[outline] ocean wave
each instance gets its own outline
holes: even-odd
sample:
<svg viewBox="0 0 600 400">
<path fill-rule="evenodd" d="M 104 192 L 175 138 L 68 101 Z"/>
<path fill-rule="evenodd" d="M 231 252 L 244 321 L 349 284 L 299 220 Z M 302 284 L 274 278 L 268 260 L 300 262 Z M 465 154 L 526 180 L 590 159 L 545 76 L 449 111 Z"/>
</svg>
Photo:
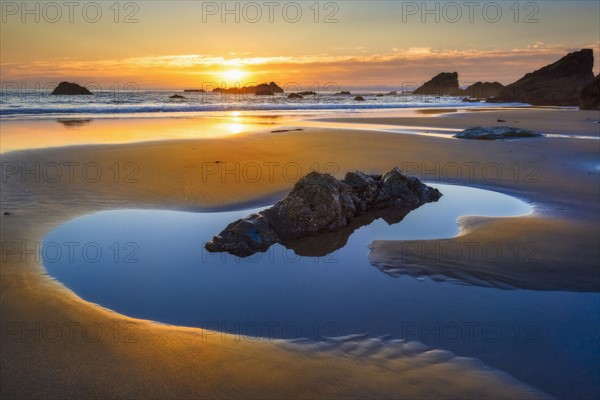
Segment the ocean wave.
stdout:
<svg viewBox="0 0 600 400">
<path fill-rule="evenodd" d="M 160 113 L 199 112 L 232 111 L 278 111 L 329 110 L 334 111 L 339 110 L 343 111 L 385 109 L 426 108 L 442 108 L 465 107 L 464 103 L 455 104 L 451 103 L 436 104 L 432 103 L 412 103 L 410 104 L 363 104 L 359 105 L 349 104 L 291 104 L 287 105 L 281 104 L 269 105 L 265 104 L 255 105 L 244 104 L 210 105 L 168 106 L 153 105 L 141 106 L 97 107 L 45 107 L 29 108 L 14 106 L 0 107 L 0 118 L 4 119 L 22 116 L 38 116 L 42 115 L 53 116 L 88 114 L 127 114 Z M 483 103 L 479 105 L 469 104 L 469 107 L 483 107 L 492 105 Z M 505 104 L 502 106 L 524 106 L 521 104 Z"/>
<path fill-rule="evenodd" d="M 213 94 L 187 95 L 186 99 L 171 100 L 165 97 L 171 92 L 148 91 L 130 94 L 118 98 L 108 93 L 99 94 L 93 97 L 85 96 L 58 97 L 54 96 L 41 96 L 35 93 L 4 93 L 0 101 L 0 119 L 15 119 L 44 116 L 93 115 L 153 114 L 168 113 L 189 113 L 241 111 L 352 111 L 386 109 L 463 107 L 497 107 L 497 104 L 482 103 L 463 103 L 461 97 L 428 97 L 403 94 L 389 96 L 365 95 L 366 101 L 360 103 L 354 100 L 354 96 L 321 95 L 313 97 L 308 96 L 300 100 L 290 100 L 284 95 L 265 98 L 251 96 L 244 98 L 233 95 L 219 95 Z M 526 106 L 519 103 L 509 103 L 502 106 Z"/>
</svg>

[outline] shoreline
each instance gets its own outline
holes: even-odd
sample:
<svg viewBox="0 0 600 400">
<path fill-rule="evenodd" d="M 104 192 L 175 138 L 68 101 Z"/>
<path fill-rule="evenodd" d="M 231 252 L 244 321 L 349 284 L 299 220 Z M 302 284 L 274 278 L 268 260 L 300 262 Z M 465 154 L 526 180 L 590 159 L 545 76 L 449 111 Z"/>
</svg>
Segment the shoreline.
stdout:
<svg viewBox="0 0 600 400">
<path fill-rule="evenodd" d="M 424 114 L 431 117 L 427 119 L 428 127 L 433 128 L 447 128 L 461 130 L 476 126 L 486 127 L 491 126 L 504 125 L 536 130 L 543 133 L 561 135 L 576 135 L 598 137 L 600 133 L 600 112 L 580 110 L 573 108 L 556 108 L 536 107 L 514 108 L 477 109 L 463 109 L 458 112 L 445 112 L 441 108 L 438 113 L 432 115 Z M 372 124 L 394 126 L 418 126 L 419 122 L 423 121 L 423 117 L 402 116 L 396 117 L 385 116 L 379 117 L 365 116 L 361 118 L 341 117 L 318 118 L 314 121 L 348 124 Z"/>
<path fill-rule="evenodd" d="M 582 111 L 574 108 L 529 106 L 525 107 L 489 107 L 474 108 L 467 106 L 463 108 L 452 107 L 440 108 L 367 109 L 356 112 L 321 110 L 317 113 L 304 113 L 302 109 L 289 115 L 271 112 L 241 111 L 207 112 L 196 114 L 187 113 L 158 115 L 102 116 L 48 116 L 25 119 L 0 119 L 3 126 L 3 144 L 0 154 L 6 154 L 14 151 L 91 145 L 151 143 L 201 139 L 236 138 L 249 135 L 272 134 L 271 130 L 283 128 L 282 134 L 289 130 L 310 128 L 315 129 L 373 131 L 384 133 L 417 135 L 457 140 L 451 135 L 474 126 L 491 126 L 504 125 L 535 130 L 545 134 L 547 138 L 582 139 L 600 140 L 600 113 L 596 111 Z M 44 137 L 36 136 L 36 143 L 25 136 L 34 128 L 49 132 Z M 116 129 L 122 129 L 123 125 L 130 133 L 116 137 L 112 132 Z M 539 112 L 552 117 L 540 122 Z M 209 130 L 210 134 L 200 133 Z"/>
<path fill-rule="evenodd" d="M 338 175 L 354 168 L 377 172 L 403 162 L 422 174 L 419 163 L 426 162 L 425 171 L 435 171 L 430 163 L 481 162 L 492 161 L 507 169 L 517 160 L 522 168 L 527 162 L 538 163 L 537 183 L 503 177 L 496 182 L 485 178 L 483 171 L 477 171 L 467 185 L 518 194 L 540 205 L 540 213 L 521 217 L 482 218 L 466 217 L 461 222 L 461 233 L 483 242 L 500 234 L 501 240 L 536 238 L 550 255 L 551 270 L 507 271 L 530 285 L 534 284 L 546 291 L 558 284 L 565 288 L 589 287 L 589 280 L 597 288 L 599 279 L 588 263 L 599 258 L 593 247 L 581 259 L 589 261 L 567 273 L 557 267 L 556 258 L 599 239 L 597 224 L 598 201 L 597 172 L 574 164 L 582 158 L 594 161 L 598 150 L 581 141 L 551 138 L 485 143 L 470 141 L 450 141 L 423 136 L 362 132 L 308 127 L 304 131 L 240 136 L 224 139 L 195 139 L 124 144 L 86 145 L 2 153 L 3 162 L 96 162 L 106 170 L 116 161 L 123 165 L 131 161 L 139 166 L 139 183 L 128 185 L 110 180 L 91 183 L 79 177 L 73 182 L 39 183 L 12 181 L 3 185 L 1 217 L 3 241 L 38 243 L 48 231 L 60 223 L 90 212 L 126 207 L 183 210 L 198 210 L 256 200 L 269 193 L 273 196 L 286 192 L 293 183 L 291 178 L 277 173 L 272 181 L 248 182 L 219 181 L 201 182 L 200 163 L 227 162 L 297 163 L 305 172 L 316 162 L 321 167 L 334 162 Z M 86 378 L 107 374 L 96 367 L 85 366 L 87 370 L 74 372 L 73 365 L 83 368 L 82 357 L 100 357 L 104 366 L 117 362 L 123 376 L 115 381 L 113 389 L 99 382 L 87 382 L 88 393 L 126 398 L 152 379 L 169 376 L 169 384 L 154 383 L 144 394 L 150 397 L 191 397 L 196 389 L 209 397 L 286 396 L 294 392 L 300 397 L 329 397 L 336 393 L 317 376 L 326 370 L 300 355 L 282 352 L 272 345 L 240 343 L 198 342 L 197 329 L 166 326 L 135 320 L 142 327 L 144 342 L 138 349 L 103 338 L 98 346 L 87 343 L 71 344 L 60 338 L 67 351 L 62 361 L 52 343 L 20 343 L 16 339 L 2 344 L 2 374 L 10 384 L 1 391 L 30 397 L 36 389 L 48 396 L 77 392 L 48 383 L 33 390 L 30 377 L 47 376 L 42 355 L 54 363 L 68 363 L 56 371 L 71 371 L 75 377 L 53 376 L 54 382 L 68 382 L 75 379 L 81 386 Z M 21 321 L 100 321 L 103 327 L 113 320 L 128 321 L 132 319 L 84 302 L 59 283 L 49 280 L 44 268 L 29 256 L 24 263 L 14 259 L 2 263 L 2 322 Z M 395 375 L 394 384 L 374 365 L 358 365 L 324 354 L 328 379 L 348 384 L 346 394 L 354 397 L 368 392 L 367 388 L 384 396 L 403 394 L 411 396 L 401 376 Z M 478 368 L 460 371 L 469 377 L 460 382 L 464 394 L 507 397 L 505 390 L 517 390 L 489 375 L 479 376 Z M 406 376 L 423 382 L 411 395 L 431 396 L 431 384 L 409 369 Z M 378 257 L 388 259 L 394 243 L 374 244 L 379 247 Z M 241 357 L 256 368 L 255 372 L 228 364 Z M 272 386 L 269 393 L 264 393 L 266 367 L 274 377 L 266 378 Z M 512 396 L 537 396 L 521 386 Z M 236 370 L 241 378 L 234 384 L 225 379 Z M 547 237 L 549 230 L 563 241 L 557 245 Z M 565 157 L 565 165 L 548 162 L 558 155 Z M 565 191 L 579 194 L 572 199 L 562 198 Z M 201 360 L 192 358 L 183 351 L 202 354 Z M 190 368 L 183 377 L 174 375 L 185 366 Z M 428 379 L 439 380 L 445 373 L 438 371 Z M 452 383 L 446 382 L 449 397 L 453 397 Z M 138 383 L 128 390 L 127 377 Z M 430 117 L 442 125 L 447 117 Z M 382 379 L 391 385 L 387 394 L 383 388 Z M 207 378 L 203 382 L 193 378 L 200 373 Z M 165 354 L 160 348 L 169 348 L 172 355 Z M 219 387 L 210 382 L 229 383 Z"/>
</svg>

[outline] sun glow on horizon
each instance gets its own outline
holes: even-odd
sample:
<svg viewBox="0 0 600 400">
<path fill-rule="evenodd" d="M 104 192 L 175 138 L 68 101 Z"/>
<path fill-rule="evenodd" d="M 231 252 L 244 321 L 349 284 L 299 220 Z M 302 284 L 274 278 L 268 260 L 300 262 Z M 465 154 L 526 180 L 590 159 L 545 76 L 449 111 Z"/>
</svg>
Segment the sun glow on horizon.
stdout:
<svg viewBox="0 0 600 400">
<path fill-rule="evenodd" d="M 242 79 L 248 75 L 248 73 L 244 71 L 237 69 L 233 69 L 231 70 L 223 71 L 221 74 L 222 78 L 226 80 L 227 83 L 241 83 L 241 79 Z"/>
</svg>

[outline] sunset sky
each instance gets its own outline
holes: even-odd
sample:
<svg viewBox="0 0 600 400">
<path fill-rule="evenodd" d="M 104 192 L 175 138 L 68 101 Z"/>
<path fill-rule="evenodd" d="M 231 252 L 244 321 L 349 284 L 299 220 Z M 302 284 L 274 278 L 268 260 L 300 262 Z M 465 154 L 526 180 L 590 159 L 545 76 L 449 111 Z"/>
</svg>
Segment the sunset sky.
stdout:
<svg viewBox="0 0 600 400">
<path fill-rule="evenodd" d="M 133 82 L 141 88 L 193 88 L 222 83 L 275 81 L 283 85 L 296 82 L 303 88 L 315 83 L 334 82 L 342 87 L 400 86 L 423 82 L 441 71 L 458 71 L 462 85 L 481 80 L 497 80 L 506 84 L 575 50 L 593 48 L 597 60 L 600 52 L 599 1 L 562 2 L 554 1 L 520 2 L 518 16 L 513 1 L 492 3 L 500 6 L 501 16 L 490 2 L 476 2 L 471 10 L 462 2 L 456 2 L 462 15 L 458 16 L 456 6 L 447 6 L 448 2 L 427 3 L 434 13 L 424 15 L 421 2 L 379 1 L 354 1 L 320 2 L 316 8 L 313 1 L 272 2 L 272 10 L 261 1 L 255 2 L 263 15 L 258 16 L 256 7 L 245 2 L 228 2 L 227 7 L 238 12 L 224 15 L 221 2 L 181 1 L 154 1 L 122 2 L 115 8 L 112 2 L 99 2 L 101 14 L 96 22 L 85 21 L 96 18 L 96 10 L 82 2 L 73 10 L 71 23 L 68 8 L 61 6 L 59 19 L 55 9 L 43 2 L 31 5 L 30 14 L 24 13 L 20 2 L 3 2 L 0 45 L 2 83 L 17 82 L 31 87 L 37 82 L 42 83 L 66 80 L 84 83 L 94 82 L 102 86 Z M 296 4 L 303 14 L 298 17 Z M 123 23 L 130 13 L 130 23 Z M 597 61 L 593 71 L 599 72 Z"/>
</svg>

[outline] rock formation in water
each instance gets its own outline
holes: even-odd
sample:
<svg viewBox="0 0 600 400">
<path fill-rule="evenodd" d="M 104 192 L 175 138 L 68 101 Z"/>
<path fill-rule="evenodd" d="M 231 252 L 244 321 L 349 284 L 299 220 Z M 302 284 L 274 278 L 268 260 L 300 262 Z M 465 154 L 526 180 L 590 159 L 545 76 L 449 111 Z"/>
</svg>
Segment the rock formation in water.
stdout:
<svg viewBox="0 0 600 400">
<path fill-rule="evenodd" d="M 227 89 L 223 88 L 216 88 L 212 91 L 215 93 L 238 94 L 244 94 L 267 95 L 273 95 L 277 93 L 282 93 L 285 91 L 274 82 L 265 83 L 254 86 L 245 86 L 241 88 L 236 87 Z"/>
<path fill-rule="evenodd" d="M 296 93 L 291 93 L 286 97 L 289 99 L 303 99 L 304 97 L 303 95 Z"/>
<path fill-rule="evenodd" d="M 202 89 L 185 89 L 184 92 L 189 93 L 206 93 L 206 91 Z"/>
<path fill-rule="evenodd" d="M 553 106 L 579 106 L 579 96 L 584 86 L 594 79 L 593 70 L 594 57 L 592 49 L 583 49 L 576 52 L 570 53 L 554 63 L 527 74 L 517 81 L 505 87 L 496 98 L 487 100 L 491 102 L 522 102 L 534 105 Z"/>
<path fill-rule="evenodd" d="M 51 95 L 92 95 L 92 93 L 86 88 L 77 84 L 63 81 L 54 89 Z"/>
<path fill-rule="evenodd" d="M 501 83 L 497 82 L 477 82 L 474 84 L 469 86 L 465 89 L 461 91 L 460 95 L 466 96 L 472 99 L 484 99 L 493 98 L 498 96 L 500 92 L 504 87 Z"/>
<path fill-rule="evenodd" d="M 579 108 L 582 110 L 600 110 L 600 74 L 589 83 L 583 88 L 580 94 L 579 103 Z"/>
<path fill-rule="evenodd" d="M 365 98 L 362 96 L 357 96 L 353 99 L 356 101 L 365 101 Z"/>
<path fill-rule="evenodd" d="M 185 97 L 181 95 L 176 94 L 171 96 L 168 98 L 175 99 L 185 99 Z"/>
<path fill-rule="evenodd" d="M 475 127 L 469 128 L 453 136 L 456 138 L 467 139 L 490 140 L 495 140 L 510 139 L 530 137 L 540 137 L 544 136 L 543 134 L 529 130 L 520 128 L 505 126 L 498 126 L 494 127 Z"/>
<path fill-rule="evenodd" d="M 458 73 L 454 72 L 450 73 L 446 72 L 442 72 L 424 84 L 413 92 L 413 94 L 418 95 L 443 96 L 459 96 L 461 92 L 458 81 Z"/>
<path fill-rule="evenodd" d="M 285 91 L 275 83 L 273 82 L 268 83 L 270 84 L 261 84 L 257 86 L 256 87 L 255 95 L 273 95 L 276 93 L 282 93 Z"/>
<path fill-rule="evenodd" d="M 424 184 L 417 178 L 404 176 L 397 167 L 381 175 L 371 175 L 360 172 L 348 172 L 343 180 L 338 180 L 331 175 L 312 172 L 298 181 L 290 193 L 271 208 L 232 223 L 204 246 L 209 252 L 226 252 L 242 257 L 265 251 L 273 244 L 280 243 L 289 248 L 303 248 L 303 239 L 314 237 L 317 241 L 321 235 L 342 230 L 349 234 L 334 238 L 333 242 L 343 244 L 351 232 L 358 227 L 353 221 L 361 216 L 374 217 L 383 217 L 381 211 L 394 210 L 399 211 L 388 218 L 400 220 L 410 211 L 428 202 L 436 201 L 442 196 L 439 191 Z"/>
</svg>

